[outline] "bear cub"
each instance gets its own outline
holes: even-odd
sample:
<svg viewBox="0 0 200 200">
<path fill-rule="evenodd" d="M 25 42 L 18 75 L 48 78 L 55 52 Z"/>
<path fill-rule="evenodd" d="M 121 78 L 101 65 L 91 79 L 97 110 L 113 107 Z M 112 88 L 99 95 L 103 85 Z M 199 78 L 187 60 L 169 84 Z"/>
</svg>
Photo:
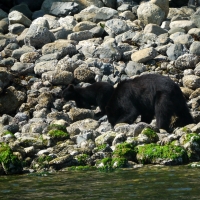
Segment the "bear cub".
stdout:
<svg viewBox="0 0 200 200">
<path fill-rule="evenodd" d="M 150 123 L 155 116 L 156 120 L 156 124 L 157 128 L 162 129 L 168 130 L 170 125 L 171 119 L 172 116 L 176 115 L 183 126 L 189 124 L 193 123 L 193 119 L 190 113 L 184 97 L 178 85 L 169 78 L 168 77 L 156 74 L 146 74 L 134 78 L 134 79 L 125 80 L 119 83 L 115 89 L 112 96 L 109 101 L 106 107 L 106 111 L 108 119 L 112 126 L 118 123 L 125 123 L 132 124 L 140 114 L 141 116 L 141 121 L 148 123 Z"/>
<path fill-rule="evenodd" d="M 75 87 L 74 85 L 70 84 L 67 88 L 63 90 L 62 96 L 66 101 L 73 100 L 76 102 L 77 107 L 82 108 L 91 109 L 91 106 L 99 106 L 101 112 L 97 114 L 99 115 L 103 115 L 106 113 L 105 110 L 106 105 L 112 94 L 114 90 L 114 88 L 110 83 L 104 82 L 96 82 L 86 87 Z"/>
</svg>

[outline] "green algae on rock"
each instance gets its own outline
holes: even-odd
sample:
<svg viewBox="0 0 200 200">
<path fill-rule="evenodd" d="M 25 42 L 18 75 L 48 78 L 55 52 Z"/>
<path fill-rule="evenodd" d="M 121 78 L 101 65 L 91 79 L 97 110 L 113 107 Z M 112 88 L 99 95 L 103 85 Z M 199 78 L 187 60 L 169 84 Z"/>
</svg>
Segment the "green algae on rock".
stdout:
<svg viewBox="0 0 200 200">
<path fill-rule="evenodd" d="M 17 156 L 13 154 L 13 152 L 10 147 L 6 144 L 2 143 L 1 145 L 0 143 L 0 166 L 1 164 L 6 175 L 7 174 L 18 174 L 22 172 L 23 168 L 22 161 L 19 160 Z"/>
<path fill-rule="evenodd" d="M 128 160 L 134 161 L 135 159 L 136 153 L 134 147 L 136 147 L 132 144 L 124 142 L 125 143 L 118 144 L 116 147 L 116 148 L 113 153 L 113 157 L 122 158 L 126 158 Z"/>
<path fill-rule="evenodd" d="M 153 144 L 149 144 L 141 145 L 136 147 L 137 151 L 137 159 L 139 163 L 148 164 L 155 164 L 174 165 L 183 164 L 188 162 L 188 158 L 186 150 L 182 147 L 181 146 L 167 145 L 162 146 L 155 144 L 151 143 Z"/>
</svg>

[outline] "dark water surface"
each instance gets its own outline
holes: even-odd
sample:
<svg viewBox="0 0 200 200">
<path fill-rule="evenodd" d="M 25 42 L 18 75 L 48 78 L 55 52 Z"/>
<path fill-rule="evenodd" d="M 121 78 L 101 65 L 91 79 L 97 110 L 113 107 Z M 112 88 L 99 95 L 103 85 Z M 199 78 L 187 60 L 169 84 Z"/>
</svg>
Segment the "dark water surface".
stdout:
<svg viewBox="0 0 200 200">
<path fill-rule="evenodd" d="M 171 200 L 184 199 L 200 199 L 200 168 L 191 168 L 180 166 L 182 167 L 146 167 L 138 169 L 131 169 L 112 172 L 86 171 L 78 172 L 76 171 L 62 172 L 52 174 L 48 174 L 45 176 L 37 176 L 28 174 L 15 176 L 0 176 L 0 200 L 14 200 L 29 199 L 33 200 L 38 199 L 59 199 L 57 200 L 65 199 L 69 200 L 73 199 L 102 200 L 109 199 L 113 200 L 120 199 L 124 200 L 141 199 L 167 199 Z"/>
</svg>

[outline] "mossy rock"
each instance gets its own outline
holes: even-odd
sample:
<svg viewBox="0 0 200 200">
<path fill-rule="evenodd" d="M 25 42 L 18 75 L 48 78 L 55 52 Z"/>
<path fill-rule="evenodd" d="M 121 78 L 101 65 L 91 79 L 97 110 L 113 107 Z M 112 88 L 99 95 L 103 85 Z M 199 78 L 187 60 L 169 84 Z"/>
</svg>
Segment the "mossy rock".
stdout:
<svg viewBox="0 0 200 200">
<path fill-rule="evenodd" d="M 124 142 L 125 143 L 118 144 L 115 149 L 113 153 L 113 157 L 122 158 L 124 158 L 128 160 L 134 161 L 136 157 L 135 146 L 133 144 Z"/>
<path fill-rule="evenodd" d="M 128 166 L 128 162 L 126 158 L 115 158 L 107 157 L 103 159 L 99 161 L 98 161 L 96 165 L 99 170 L 102 171 L 113 171 L 118 168 L 124 168 Z"/>
<path fill-rule="evenodd" d="M 137 151 L 137 159 L 139 163 L 146 164 L 156 164 L 173 165 L 184 164 L 188 162 L 188 156 L 186 151 L 183 147 L 179 146 L 171 145 L 166 145 L 162 146 L 155 144 L 151 143 L 153 144 L 149 144 L 138 146 L 136 147 Z"/>
<path fill-rule="evenodd" d="M 36 160 L 37 165 L 38 163 L 37 168 L 43 169 L 41 168 L 49 168 L 49 162 L 54 159 L 53 157 L 46 155 L 43 155 L 39 156 Z"/>
<path fill-rule="evenodd" d="M 57 143 L 58 141 L 62 141 L 68 139 L 69 139 L 69 135 L 66 130 L 66 127 L 62 125 L 55 124 L 51 124 L 48 128 L 48 134 L 53 140 L 53 141 Z"/>
<path fill-rule="evenodd" d="M 89 155 L 85 154 L 80 154 L 76 156 L 76 157 L 78 164 L 78 165 L 83 166 L 87 165 L 87 160 L 89 157 Z"/>
<path fill-rule="evenodd" d="M 7 174 L 18 174 L 22 172 L 23 168 L 23 164 L 21 160 L 19 160 L 17 156 L 13 155 L 13 153 L 10 147 L 6 144 L 2 143 L 1 145 L 0 143 L 0 161 L 6 175 Z"/>
<path fill-rule="evenodd" d="M 89 166 L 87 165 L 85 166 L 75 166 L 67 167 L 66 170 L 69 171 L 89 171 L 97 169 L 93 166 Z"/>
<path fill-rule="evenodd" d="M 144 128 L 141 133 L 142 134 L 147 136 L 152 143 L 154 143 L 158 141 L 159 139 L 159 138 L 155 131 L 150 128 Z"/>
<path fill-rule="evenodd" d="M 199 161 L 200 159 L 200 135 L 196 133 L 189 133 L 182 135 L 180 139 L 180 144 L 183 145 L 183 146 L 186 150 L 190 161 Z"/>
<path fill-rule="evenodd" d="M 47 129 L 48 131 L 53 130 L 63 130 L 61 131 L 66 132 L 66 126 L 61 125 L 57 124 L 52 124 L 50 125 L 49 125 Z"/>
</svg>

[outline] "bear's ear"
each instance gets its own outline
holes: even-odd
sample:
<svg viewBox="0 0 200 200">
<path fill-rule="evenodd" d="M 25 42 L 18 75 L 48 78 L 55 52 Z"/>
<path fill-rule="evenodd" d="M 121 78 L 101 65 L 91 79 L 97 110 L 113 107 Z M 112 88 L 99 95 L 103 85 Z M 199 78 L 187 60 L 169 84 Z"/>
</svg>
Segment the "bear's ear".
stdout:
<svg viewBox="0 0 200 200">
<path fill-rule="evenodd" d="M 74 89 L 74 85 L 70 84 L 69 84 L 67 88 L 68 90 L 73 91 Z"/>
</svg>

